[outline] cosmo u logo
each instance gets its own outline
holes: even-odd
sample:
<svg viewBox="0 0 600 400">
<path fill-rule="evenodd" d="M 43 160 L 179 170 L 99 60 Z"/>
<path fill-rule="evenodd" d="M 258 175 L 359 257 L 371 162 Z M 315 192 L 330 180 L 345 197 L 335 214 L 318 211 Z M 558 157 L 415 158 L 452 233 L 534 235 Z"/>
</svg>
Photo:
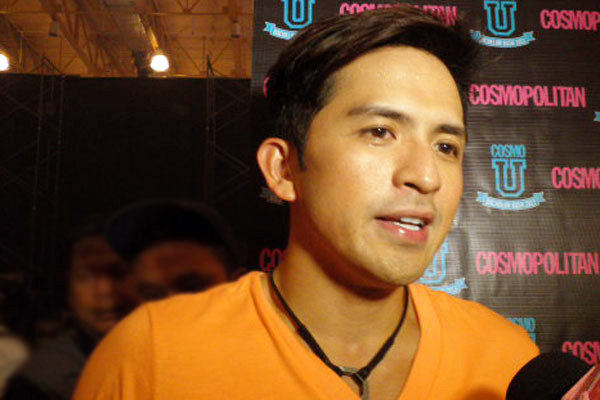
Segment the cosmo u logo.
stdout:
<svg viewBox="0 0 600 400">
<path fill-rule="evenodd" d="M 289 40 L 295 35 L 297 31 L 310 25 L 313 21 L 313 7 L 316 0 L 281 0 L 283 7 L 283 17 L 286 25 L 293 30 L 284 29 L 277 27 L 275 23 L 269 22 L 265 22 L 265 26 L 264 31 L 272 36 L 280 39 Z"/>
<path fill-rule="evenodd" d="M 535 39 L 532 31 L 523 33 L 521 36 L 514 37 L 516 29 L 515 16 L 517 9 L 517 0 L 484 0 L 484 10 L 486 10 L 488 30 L 495 36 L 488 36 L 484 35 L 479 31 L 471 31 L 473 39 L 485 46 L 503 48 L 508 48 L 521 47 L 527 45 Z"/>
<path fill-rule="evenodd" d="M 490 146 L 491 164 L 495 174 L 495 187 L 496 191 L 501 197 L 493 197 L 484 192 L 477 192 L 477 201 L 487 207 L 505 210 L 521 210 L 535 208 L 541 203 L 545 201 L 543 192 L 534 193 L 530 198 L 522 198 L 525 191 L 525 172 L 527 168 L 526 149 L 525 145 L 499 144 L 494 144 Z"/>
<path fill-rule="evenodd" d="M 466 278 L 460 278 L 451 283 L 445 283 L 447 276 L 447 255 L 449 251 L 449 246 L 447 242 L 444 242 L 441 248 L 435 256 L 432 262 L 425 272 L 423 276 L 420 280 L 420 283 L 427 285 L 432 289 L 442 291 L 452 295 L 458 295 L 462 290 L 467 288 L 466 282 Z"/>
</svg>

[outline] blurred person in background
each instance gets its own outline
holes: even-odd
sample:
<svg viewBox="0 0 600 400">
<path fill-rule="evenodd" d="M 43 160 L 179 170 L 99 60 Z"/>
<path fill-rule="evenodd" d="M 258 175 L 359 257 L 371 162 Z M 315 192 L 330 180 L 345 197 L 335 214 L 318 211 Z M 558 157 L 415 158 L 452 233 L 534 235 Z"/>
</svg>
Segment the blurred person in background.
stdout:
<svg viewBox="0 0 600 400">
<path fill-rule="evenodd" d="M 115 251 L 131 265 L 133 294 L 138 302 L 161 299 L 179 293 L 194 293 L 237 278 L 243 271 L 238 265 L 238 257 L 232 233 L 222 217 L 213 209 L 205 205 L 188 201 L 169 201 L 155 200 L 135 203 L 126 207 L 114 215 L 109 222 L 107 232 L 107 239 Z"/>
<path fill-rule="evenodd" d="M 128 271 L 128 267 L 108 243 L 104 235 L 106 217 L 95 216 L 88 219 L 82 224 L 74 229 L 67 242 L 68 278 L 68 304 L 73 320 L 73 327 L 37 350 L 12 380 L 7 389 L 4 399 L 10 400 L 21 399 L 51 400 L 60 399 L 70 399 L 80 373 L 88 357 L 101 338 L 123 317 L 135 307 L 128 293 L 132 291 L 126 288 Z"/>
<path fill-rule="evenodd" d="M 25 326 L 28 322 L 27 318 L 23 318 L 23 313 L 29 310 L 31 306 L 31 296 L 28 295 L 24 286 L 21 281 L 10 279 L 3 277 L 0 281 L 0 398 L 3 394 L 7 383 L 13 375 L 27 360 L 30 354 L 30 346 L 27 340 L 27 330 Z"/>
</svg>

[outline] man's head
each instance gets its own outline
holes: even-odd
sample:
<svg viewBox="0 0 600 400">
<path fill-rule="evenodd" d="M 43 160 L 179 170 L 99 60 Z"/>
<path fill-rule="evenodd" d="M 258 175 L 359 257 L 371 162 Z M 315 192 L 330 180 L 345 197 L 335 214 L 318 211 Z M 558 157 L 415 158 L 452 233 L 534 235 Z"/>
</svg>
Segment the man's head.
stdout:
<svg viewBox="0 0 600 400">
<path fill-rule="evenodd" d="M 231 234 L 221 217 L 212 208 L 189 202 L 163 201 L 152 201 L 132 205 L 122 210 L 110 221 L 107 235 L 112 246 L 132 266 L 135 291 L 139 301 L 155 300 L 179 293 L 188 293 L 201 291 L 232 278 L 237 270 L 236 255 Z"/>
<path fill-rule="evenodd" d="M 470 38 L 468 31 L 459 26 L 448 26 L 434 16 L 409 5 L 398 5 L 397 7 L 358 14 L 331 17 L 315 23 L 297 35 L 269 71 L 266 90 L 269 107 L 275 119 L 275 134 L 297 147 L 302 164 L 302 154 L 310 123 L 314 117 L 333 95 L 336 79 L 336 72 L 359 57 L 380 47 L 393 46 L 408 46 L 425 50 L 440 59 L 450 71 L 462 96 L 466 98 L 469 81 L 478 47 Z"/>
<path fill-rule="evenodd" d="M 282 199 L 290 202 L 291 224 L 290 241 L 301 247 L 332 276 L 350 286 L 363 288 L 392 287 L 418 279 L 447 235 L 458 207 L 462 191 L 462 162 L 466 139 L 461 93 L 475 48 L 467 33 L 439 22 L 436 18 L 411 7 L 400 7 L 361 15 L 337 17 L 312 26 L 298 37 L 283 53 L 269 75 L 267 97 L 278 115 L 276 124 L 280 138 L 269 138 L 259 147 L 258 160 L 270 188 Z"/>
<path fill-rule="evenodd" d="M 94 339 L 98 339 L 108 332 L 114 325 L 132 309 L 133 305 L 129 300 L 125 283 L 129 271 L 125 263 L 111 248 L 103 235 L 104 225 L 99 222 L 99 218 L 93 218 L 74 231 L 70 239 L 69 249 L 68 298 L 69 305 L 78 326 L 87 334 Z"/>
</svg>

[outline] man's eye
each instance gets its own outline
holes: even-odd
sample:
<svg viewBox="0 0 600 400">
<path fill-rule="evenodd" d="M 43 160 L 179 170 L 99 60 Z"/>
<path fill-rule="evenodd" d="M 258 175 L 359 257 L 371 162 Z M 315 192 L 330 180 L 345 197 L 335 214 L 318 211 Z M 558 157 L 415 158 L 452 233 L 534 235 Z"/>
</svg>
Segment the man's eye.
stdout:
<svg viewBox="0 0 600 400">
<path fill-rule="evenodd" d="M 457 146 L 452 144 L 446 143 L 442 143 L 438 145 L 438 148 L 442 153 L 451 155 L 456 156 L 458 156 L 459 152 L 459 150 Z"/>
<path fill-rule="evenodd" d="M 367 133 L 373 137 L 380 139 L 383 139 L 389 136 L 393 136 L 389 129 L 382 127 L 374 127 L 376 128 L 371 128 L 366 130 L 366 134 Z"/>
<path fill-rule="evenodd" d="M 90 281 L 94 278 L 94 274 L 91 271 L 87 270 L 80 270 L 74 273 L 74 280 L 78 282 L 86 282 Z"/>
</svg>

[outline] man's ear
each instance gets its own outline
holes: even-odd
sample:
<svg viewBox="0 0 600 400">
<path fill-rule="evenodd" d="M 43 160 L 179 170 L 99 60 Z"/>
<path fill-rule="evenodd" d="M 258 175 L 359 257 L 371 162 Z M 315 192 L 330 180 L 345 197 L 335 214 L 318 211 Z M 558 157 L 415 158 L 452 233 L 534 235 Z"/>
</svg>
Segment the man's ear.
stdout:
<svg viewBox="0 0 600 400">
<path fill-rule="evenodd" d="M 293 150 L 286 140 L 278 138 L 267 138 L 260 145 L 257 152 L 257 161 L 268 186 L 281 200 L 292 202 L 296 199 L 296 191 L 292 177 L 292 172 L 290 168 Z"/>
</svg>

